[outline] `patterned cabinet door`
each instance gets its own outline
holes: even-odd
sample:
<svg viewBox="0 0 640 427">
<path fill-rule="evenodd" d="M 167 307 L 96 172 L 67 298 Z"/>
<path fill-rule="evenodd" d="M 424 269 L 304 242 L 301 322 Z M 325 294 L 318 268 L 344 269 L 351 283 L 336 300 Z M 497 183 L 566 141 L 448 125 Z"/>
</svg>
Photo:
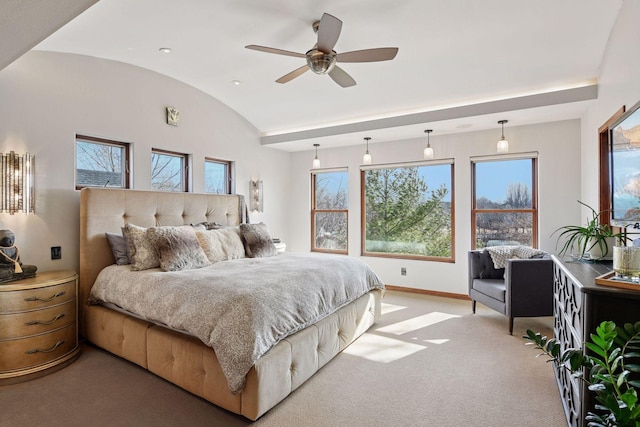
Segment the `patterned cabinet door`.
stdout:
<svg viewBox="0 0 640 427">
<path fill-rule="evenodd" d="M 569 348 L 582 348 L 583 338 L 583 317 L 584 294 L 580 291 L 580 286 L 569 277 L 558 263 L 554 263 L 554 334 L 561 346 L 562 351 Z M 578 378 L 574 377 L 568 370 L 556 366 L 555 371 L 562 400 L 569 427 L 582 427 L 583 423 L 582 404 L 583 387 Z"/>
</svg>

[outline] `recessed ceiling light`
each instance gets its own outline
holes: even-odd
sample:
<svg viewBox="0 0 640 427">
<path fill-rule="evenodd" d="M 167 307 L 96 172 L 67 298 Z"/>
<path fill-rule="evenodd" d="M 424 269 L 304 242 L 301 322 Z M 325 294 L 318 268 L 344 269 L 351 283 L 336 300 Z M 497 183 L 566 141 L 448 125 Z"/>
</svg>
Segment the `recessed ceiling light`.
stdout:
<svg viewBox="0 0 640 427">
<path fill-rule="evenodd" d="M 241 85 L 242 82 L 238 80 L 232 80 L 231 82 L 232 84 L 237 86 Z"/>
<path fill-rule="evenodd" d="M 172 49 L 167 47 L 166 47 L 159 48 L 159 51 L 165 53 L 169 53 L 173 50 Z"/>
</svg>

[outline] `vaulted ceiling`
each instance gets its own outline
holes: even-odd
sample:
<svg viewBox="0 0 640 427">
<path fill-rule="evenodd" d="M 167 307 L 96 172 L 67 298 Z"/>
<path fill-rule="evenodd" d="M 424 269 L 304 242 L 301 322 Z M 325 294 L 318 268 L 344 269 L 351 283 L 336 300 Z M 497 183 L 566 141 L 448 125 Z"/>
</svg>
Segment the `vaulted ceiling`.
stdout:
<svg viewBox="0 0 640 427">
<path fill-rule="evenodd" d="M 93 1 L 66 0 L 64 7 L 53 11 L 43 5 L 60 2 L 40 1 L 40 20 L 27 20 L 22 32 L 41 30 L 25 44 L 24 52 L 42 39 L 41 31 L 54 31 L 55 17 L 64 26 L 36 45 L 35 49 L 83 54 L 137 65 L 183 81 L 213 96 L 242 115 L 263 134 L 262 142 L 287 151 L 309 150 L 316 141 L 327 147 L 360 143 L 364 134 L 374 138 L 372 142 L 423 137 L 423 129 L 434 128 L 434 135 L 500 127 L 496 120 L 507 119 L 512 126 L 580 117 L 597 94 L 597 72 L 622 0 L 544 0 L 532 1 L 496 0 L 347 0 L 179 0 L 101 0 L 83 12 Z M 326 11 L 343 21 L 341 33 L 334 49 L 337 53 L 379 47 L 399 47 L 395 60 L 369 63 L 337 63 L 358 82 L 354 87 L 342 88 L 327 76 L 307 72 L 283 85 L 274 81 L 306 63 L 304 58 L 272 54 L 246 49 L 245 45 L 254 44 L 303 53 L 312 48 L 317 38 L 311 27 Z M 0 59 L 14 61 L 6 45 L 0 44 Z M 15 13 L 28 1 L 8 0 Z M 0 28 L 14 21 L 5 14 L 0 20 Z M 1 29 L 0 40 L 6 35 L 6 29 Z M 80 14 L 68 23 L 70 14 Z M 44 30 L 41 21 L 50 22 Z M 159 51 L 170 47 L 170 54 Z"/>
</svg>

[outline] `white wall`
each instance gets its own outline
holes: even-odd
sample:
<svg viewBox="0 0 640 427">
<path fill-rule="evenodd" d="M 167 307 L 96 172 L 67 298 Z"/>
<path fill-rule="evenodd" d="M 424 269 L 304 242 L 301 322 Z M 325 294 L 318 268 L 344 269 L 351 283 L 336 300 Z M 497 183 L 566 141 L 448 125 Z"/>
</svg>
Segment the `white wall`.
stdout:
<svg viewBox="0 0 640 427">
<path fill-rule="evenodd" d="M 471 188 L 470 157 L 484 155 L 495 154 L 496 143 L 500 136 L 500 130 L 497 124 L 495 130 L 437 136 L 437 128 L 431 136 L 431 142 L 436 158 L 455 158 L 455 263 L 389 259 L 374 257 L 362 257 L 380 276 L 385 283 L 399 286 L 462 294 L 467 294 L 467 252 L 471 247 Z M 540 248 L 551 252 L 555 250 L 555 237 L 551 237 L 552 232 L 560 226 L 578 221 L 580 186 L 580 120 L 573 120 L 526 126 L 509 126 L 505 128 L 505 134 L 510 142 L 510 152 L 539 151 L 539 168 Z M 314 155 L 312 151 L 293 153 L 291 167 L 292 196 L 290 237 L 287 245 L 293 251 L 308 251 L 311 245 L 310 216 L 310 167 Z M 349 255 L 360 256 L 360 181 L 359 168 L 364 150 L 364 145 L 333 149 L 320 149 L 318 155 L 323 167 L 349 167 Z M 370 144 L 373 163 L 401 162 L 421 160 L 425 139 L 420 139 Z M 407 276 L 400 276 L 400 267 L 407 267 Z"/>
<path fill-rule="evenodd" d="M 77 55 L 32 51 L 0 72 L 0 152 L 31 152 L 35 157 L 36 215 L 0 214 L 0 227 L 14 230 L 23 263 L 36 265 L 40 271 L 78 268 L 79 214 L 79 192 L 74 190 L 75 150 L 75 137 L 77 133 L 133 143 L 133 171 L 135 189 L 150 189 L 150 155 L 152 147 L 190 153 L 193 159 L 193 192 L 204 192 L 203 163 L 206 156 L 236 161 L 236 193 L 247 194 L 251 177 L 264 180 L 265 212 L 252 215 L 252 222 L 265 221 L 272 233 L 287 240 L 289 194 L 288 185 L 290 154 L 259 145 L 259 131 L 242 117 L 215 99 L 194 88 L 162 75 L 137 67 L 117 62 Z M 180 126 L 167 126 L 165 119 L 165 106 L 173 106 L 180 110 Z M 50 246 L 62 246 L 62 260 L 50 260 Z"/>
<path fill-rule="evenodd" d="M 583 117 L 581 129 L 582 135 L 582 149 L 583 181 L 582 190 L 583 198 L 593 206 L 597 206 L 598 200 L 598 128 L 604 124 L 612 115 L 624 105 L 629 108 L 640 101 L 640 27 L 638 23 L 640 19 L 640 3 L 636 0 L 624 0 L 615 25 L 610 37 L 600 68 L 598 99 Z"/>
</svg>

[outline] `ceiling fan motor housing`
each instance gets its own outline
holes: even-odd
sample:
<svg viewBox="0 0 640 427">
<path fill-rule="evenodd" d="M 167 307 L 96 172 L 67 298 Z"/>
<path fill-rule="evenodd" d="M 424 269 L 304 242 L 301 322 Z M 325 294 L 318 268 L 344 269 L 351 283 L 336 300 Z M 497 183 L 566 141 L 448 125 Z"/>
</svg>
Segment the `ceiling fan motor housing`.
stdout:
<svg viewBox="0 0 640 427">
<path fill-rule="evenodd" d="M 314 73 L 319 74 L 326 74 L 332 71 L 335 66 L 336 62 L 336 52 L 332 51 L 329 53 L 325 53 L 316 49 L 313 49 L 306 52 L 306 57 L 307 63 L 309 67 Z"/>
</svg>

